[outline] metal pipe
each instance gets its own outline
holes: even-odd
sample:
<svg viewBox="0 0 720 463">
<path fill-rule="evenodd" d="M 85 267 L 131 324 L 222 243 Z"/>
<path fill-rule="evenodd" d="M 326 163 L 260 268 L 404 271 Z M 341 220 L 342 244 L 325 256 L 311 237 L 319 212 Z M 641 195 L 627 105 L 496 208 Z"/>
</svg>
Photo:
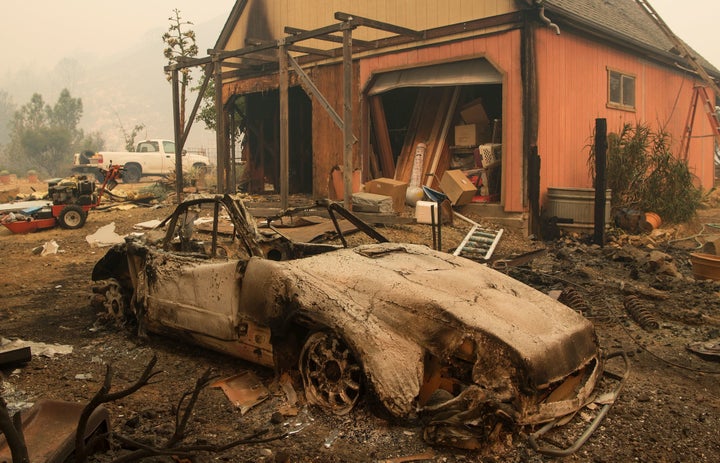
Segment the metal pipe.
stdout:
<svg viewBox="0 0 720 463">
<path fill-rule="evenodd" d="M 539 16 L 540 18 L 547 26 L 555 31 L 556 35 L 560 35 L 560 29 L 558 25 L 554 23 L 548 18 L 545 15 L 545 7 L 544 5 L 539 7 Z"/>
</svg>

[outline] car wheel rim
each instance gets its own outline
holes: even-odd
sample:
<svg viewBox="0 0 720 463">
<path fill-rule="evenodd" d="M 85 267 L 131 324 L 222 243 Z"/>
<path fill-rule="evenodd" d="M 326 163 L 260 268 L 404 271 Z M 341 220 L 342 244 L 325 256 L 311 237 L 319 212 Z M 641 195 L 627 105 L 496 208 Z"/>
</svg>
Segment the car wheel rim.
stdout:
<svg viewBox="0 0 720 463">
<path fill-rule="evenodd" d="M 325 408 L 336 414 L 341 415 L 348 413 L 356 404 L 360 396 L 361 384 L 363 375 L 361 367 L 348 347 L 339 339 L 326 333 L 315 333 L 306 342 L 301 355 L 301 370 L 306 394 L 308 401 Z"/>
<path fill-rule="evenodd" d="M 118 283 L 112 282 L 105 293 L 106 298 L 105 307 L 110 315 L 114 317 L 118 321 L 122 322 L 125 314 L 125 302 Z"/>
<path fill-rule="evenodd" d="M 78 227 L 82 220 L 81 214 L 79 212 L 75 211 L 69 211 L 64 215 L 64 220 L 67 226 L 70 227 Z"/>
</svg>

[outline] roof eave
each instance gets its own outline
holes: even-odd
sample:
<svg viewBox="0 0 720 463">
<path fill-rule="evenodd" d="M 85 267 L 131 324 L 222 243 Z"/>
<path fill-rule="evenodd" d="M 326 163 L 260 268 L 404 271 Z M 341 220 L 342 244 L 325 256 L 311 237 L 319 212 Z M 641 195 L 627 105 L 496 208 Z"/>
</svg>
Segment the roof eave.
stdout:
<svg viewBox="0 0 720 463">
<path fill-rule="evenodd" d="M 550 4 L 545 4 L 545 11 L 553 15 L 552 21 L 582 34 L 588 35 L 594 38 L 609 42 L 619 47 L 629 49 L 637 53 L 641 53 L 648 58 L 670 66 L 674 68 L 694 73 L 684 58 L 679 55 L 648 45 L 634 38 L 598 24 L 586 18 Z M 720 71 L 712 66 L 704 66 L 705 70 L 716 79 L 720 79 Z"/>
</svg>

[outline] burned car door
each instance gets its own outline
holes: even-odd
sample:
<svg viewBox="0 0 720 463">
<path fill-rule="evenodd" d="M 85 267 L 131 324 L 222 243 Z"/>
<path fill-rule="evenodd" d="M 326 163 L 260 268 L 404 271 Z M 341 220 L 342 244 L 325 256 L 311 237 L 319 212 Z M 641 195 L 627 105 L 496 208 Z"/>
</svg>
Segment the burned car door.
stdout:
<svg viewBox="0 0 720 463">
<path fill-rule="evenodd" d="M 242 277 L 252 253 L 238 236 L 239 229 L 225 203 L 215 200 L 192 202 L 179 207 L 169 221 L 162 246 L 148 249 L 144 262 L 146 282 L 140 282 L 140 286 L 145 286 L 145 324 L 150 331 L 166 331 L 183 332 L 192 337 L 195 341 L 208 347 L 221 350 L 257 363 L 272 365 L 272 353 L 269 330 L 246 319 L 239 309 Z"/>
</svg>

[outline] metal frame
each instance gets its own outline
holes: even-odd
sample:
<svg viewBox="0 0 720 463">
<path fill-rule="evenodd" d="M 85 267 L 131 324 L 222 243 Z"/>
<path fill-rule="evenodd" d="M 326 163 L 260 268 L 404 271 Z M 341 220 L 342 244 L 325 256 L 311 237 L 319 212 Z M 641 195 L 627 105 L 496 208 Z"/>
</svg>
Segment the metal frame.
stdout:
<svg viewBox="0 0 720 463">
<path fill-rule="evenodd" d="M 215 79 L 217 124 L 217 188 L 219 193 L 231 193 L 232 170 L 227 143 L 225 113 L 222 94 L 224 78 L 229 76 L 222 73 L 223 66 L 233 68 L 232 77 L 241 77 L 259 73 L 278 72 L 280 99 L 280 201 L 283 209 L 288 207 L 289 175 L 289 113 L 288 106 L 289 74 L 291 70 L 296 73 L 303 89 L 308 95 L 317 99 L 343 133 L 344 201 L 345 208 L 350 208 L 352 189 L 352 149 L 357 140 L 352 131 L 352 89 L 353 77 L 352 66 L 353 46 L 359 49 L 377 49 L 387 40 L 396 40 L 400 37 L 410 40 L 421 40 L 427 38 L 427 33 L 337 11 L 334 16 L 338 23 L 312 30 L 285 27 L 286 36 L 276 41 L 265 41 L 248 38 L 249 45 L 243 48 L 229 51 L 208 50 L 208 58 L 188 59 L 165 67 L 165 71 L 172 73 L 173 105 L 176 151 L 177 201 L 182 201 L 182 173 L 181 154 L 187 137 L 212 71 Z M 342 118 L 336 112 L 302 69 L 299 61 L 309 62 L 342 56 L 343 70 L 343 113 Z M 179 118 L 179 70 L 205 65 L 205 79 L 186 127 L 182 127 Z M 351 32 L 360 26 L 386 31 L 397 35 L 381 41 L 370 42 L 353 39 Z M 314 39 L 343 44 L 341 49 L 325 50 L 297 45 L 298 43 L 310 39 Z M 263 63 L 258 65 L 225 61 L 236 58 Z M 289 52 L 304 53 L 296 60 Z M 275 57 L 262 52 L 275 51 Z M 333 34 L 342 33 L 342 37 Z"/>
</svg>

